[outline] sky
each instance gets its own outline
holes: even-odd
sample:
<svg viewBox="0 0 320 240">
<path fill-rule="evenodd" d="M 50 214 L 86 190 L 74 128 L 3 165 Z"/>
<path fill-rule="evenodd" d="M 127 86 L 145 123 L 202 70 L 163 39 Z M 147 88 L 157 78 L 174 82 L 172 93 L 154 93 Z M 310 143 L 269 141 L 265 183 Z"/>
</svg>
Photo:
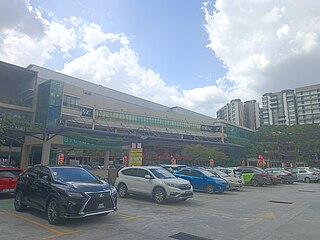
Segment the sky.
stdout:
<svg viewBox="0 0 320 240">
<path fill-rule="evenodd" d="M 180 106 L 212 117 L 216 117 L 216 111 L 232 99 L 239 98 L 244 101 L 254 99 L 260 102 L 262 94 L 308 85 L 320 84 L 320 1 L 308 0 L 207 0 L 89 0 L 1 0 L 0 5 L 0 60 L 25 67 L 31 64 L 35 64 L 171 107 Z"/>
</svg>

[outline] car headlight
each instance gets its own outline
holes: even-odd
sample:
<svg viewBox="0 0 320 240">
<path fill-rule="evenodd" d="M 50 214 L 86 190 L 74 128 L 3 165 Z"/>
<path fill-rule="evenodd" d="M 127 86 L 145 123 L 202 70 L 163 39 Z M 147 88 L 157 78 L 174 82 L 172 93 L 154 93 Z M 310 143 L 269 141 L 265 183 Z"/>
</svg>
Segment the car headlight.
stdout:
<svg viewBox="0 0 320 240">
<path fill-rule="evenodd" d="M 117 194 L 117 190 L 114 186 L 110 185 L 111 196 L 112 195 L 116 195 Z"/>
<path fill-rule="evenodd" d="M 178 188 L 179 188 L 179 184 L 168 182 L 164 182 L 165 184 L 171 187 Z"/>
<path fill-rule="evenodd" d="M 66 193 L 70 199 L 71 198 L 79 199 L 83 198 L 83 195 L 81 193 L 73 191 L 66 191 Z"/>
<path fill-rule="evenodd" d="M 220 184 L 226 184 L 226 182 L 222 181 L 218 181 L 215 183 Z"/>
</svg>

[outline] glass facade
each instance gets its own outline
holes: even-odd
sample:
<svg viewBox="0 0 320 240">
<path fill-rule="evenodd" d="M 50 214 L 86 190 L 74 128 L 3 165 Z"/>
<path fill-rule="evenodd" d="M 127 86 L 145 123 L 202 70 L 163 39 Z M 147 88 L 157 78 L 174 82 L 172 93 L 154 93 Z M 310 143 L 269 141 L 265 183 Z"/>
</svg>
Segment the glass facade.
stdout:
<svg viewBox="0 0 320 240">
<path fill-rule="evenodd" d="M 63 82 L 55 80 L 48 80 L 38 86 L 37 106 L 36 115 L 35 121 L 40 124 L 44 127 L 53 127 L 58 125 L 60 120 L 63 91 Z"/>
</svg>

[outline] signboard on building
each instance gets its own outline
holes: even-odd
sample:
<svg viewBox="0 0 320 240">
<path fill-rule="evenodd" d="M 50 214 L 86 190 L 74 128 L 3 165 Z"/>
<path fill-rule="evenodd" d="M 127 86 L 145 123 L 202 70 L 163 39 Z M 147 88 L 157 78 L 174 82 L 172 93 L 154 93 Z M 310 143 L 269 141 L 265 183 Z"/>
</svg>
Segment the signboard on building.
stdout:
<svg viewBox="0 0 320 240">
<path fill-rule="evenodd" d="M 142 166 L 142 148 L 133 148 L 135 149 L 130 149 L 130 166 Z"/>
</svg>

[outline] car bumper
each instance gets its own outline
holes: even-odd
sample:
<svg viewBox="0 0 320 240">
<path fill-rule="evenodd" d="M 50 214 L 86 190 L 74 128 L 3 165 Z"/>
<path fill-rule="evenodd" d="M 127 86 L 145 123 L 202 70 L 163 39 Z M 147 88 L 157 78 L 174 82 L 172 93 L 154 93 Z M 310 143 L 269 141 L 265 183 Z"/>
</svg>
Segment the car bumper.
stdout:
<svg viewBox="0 0 320 240">
<path fill-rule="evenodd" d="M 111 209 L 102 211 L 87 213 L 79 214 L 72 214 L 66 213 L 60 216 L 62 218 L 72 219 L 77 218 L 84 218 L 90 216 L 105 214 L 112 212 L 117 211 L 117 208 L 113 208 L 115 209 Z"/>
<path fill-rule="evenodd" d="M 188 198 L 192 198 L 193 196 L 193 190 L 192 188 L 183 190 L 177 188 L 169 187 L 167 190 L 167 199 L 178 200 L 186 199 Z"/>
<path fill-rule="evenodd" d="M 230 182 L 229 184 L 230 188 L 227 190 L 234 190 L 239 189 L 243 187 L 243 184 L 241 183 L 236 183 Z"/>
<path fill-rule="evenodd" d="M 0 194 L 11 194 L 15 192 L 15 189 L 13 188 L 9 189 L 0 189 Z"/>
</svg>

